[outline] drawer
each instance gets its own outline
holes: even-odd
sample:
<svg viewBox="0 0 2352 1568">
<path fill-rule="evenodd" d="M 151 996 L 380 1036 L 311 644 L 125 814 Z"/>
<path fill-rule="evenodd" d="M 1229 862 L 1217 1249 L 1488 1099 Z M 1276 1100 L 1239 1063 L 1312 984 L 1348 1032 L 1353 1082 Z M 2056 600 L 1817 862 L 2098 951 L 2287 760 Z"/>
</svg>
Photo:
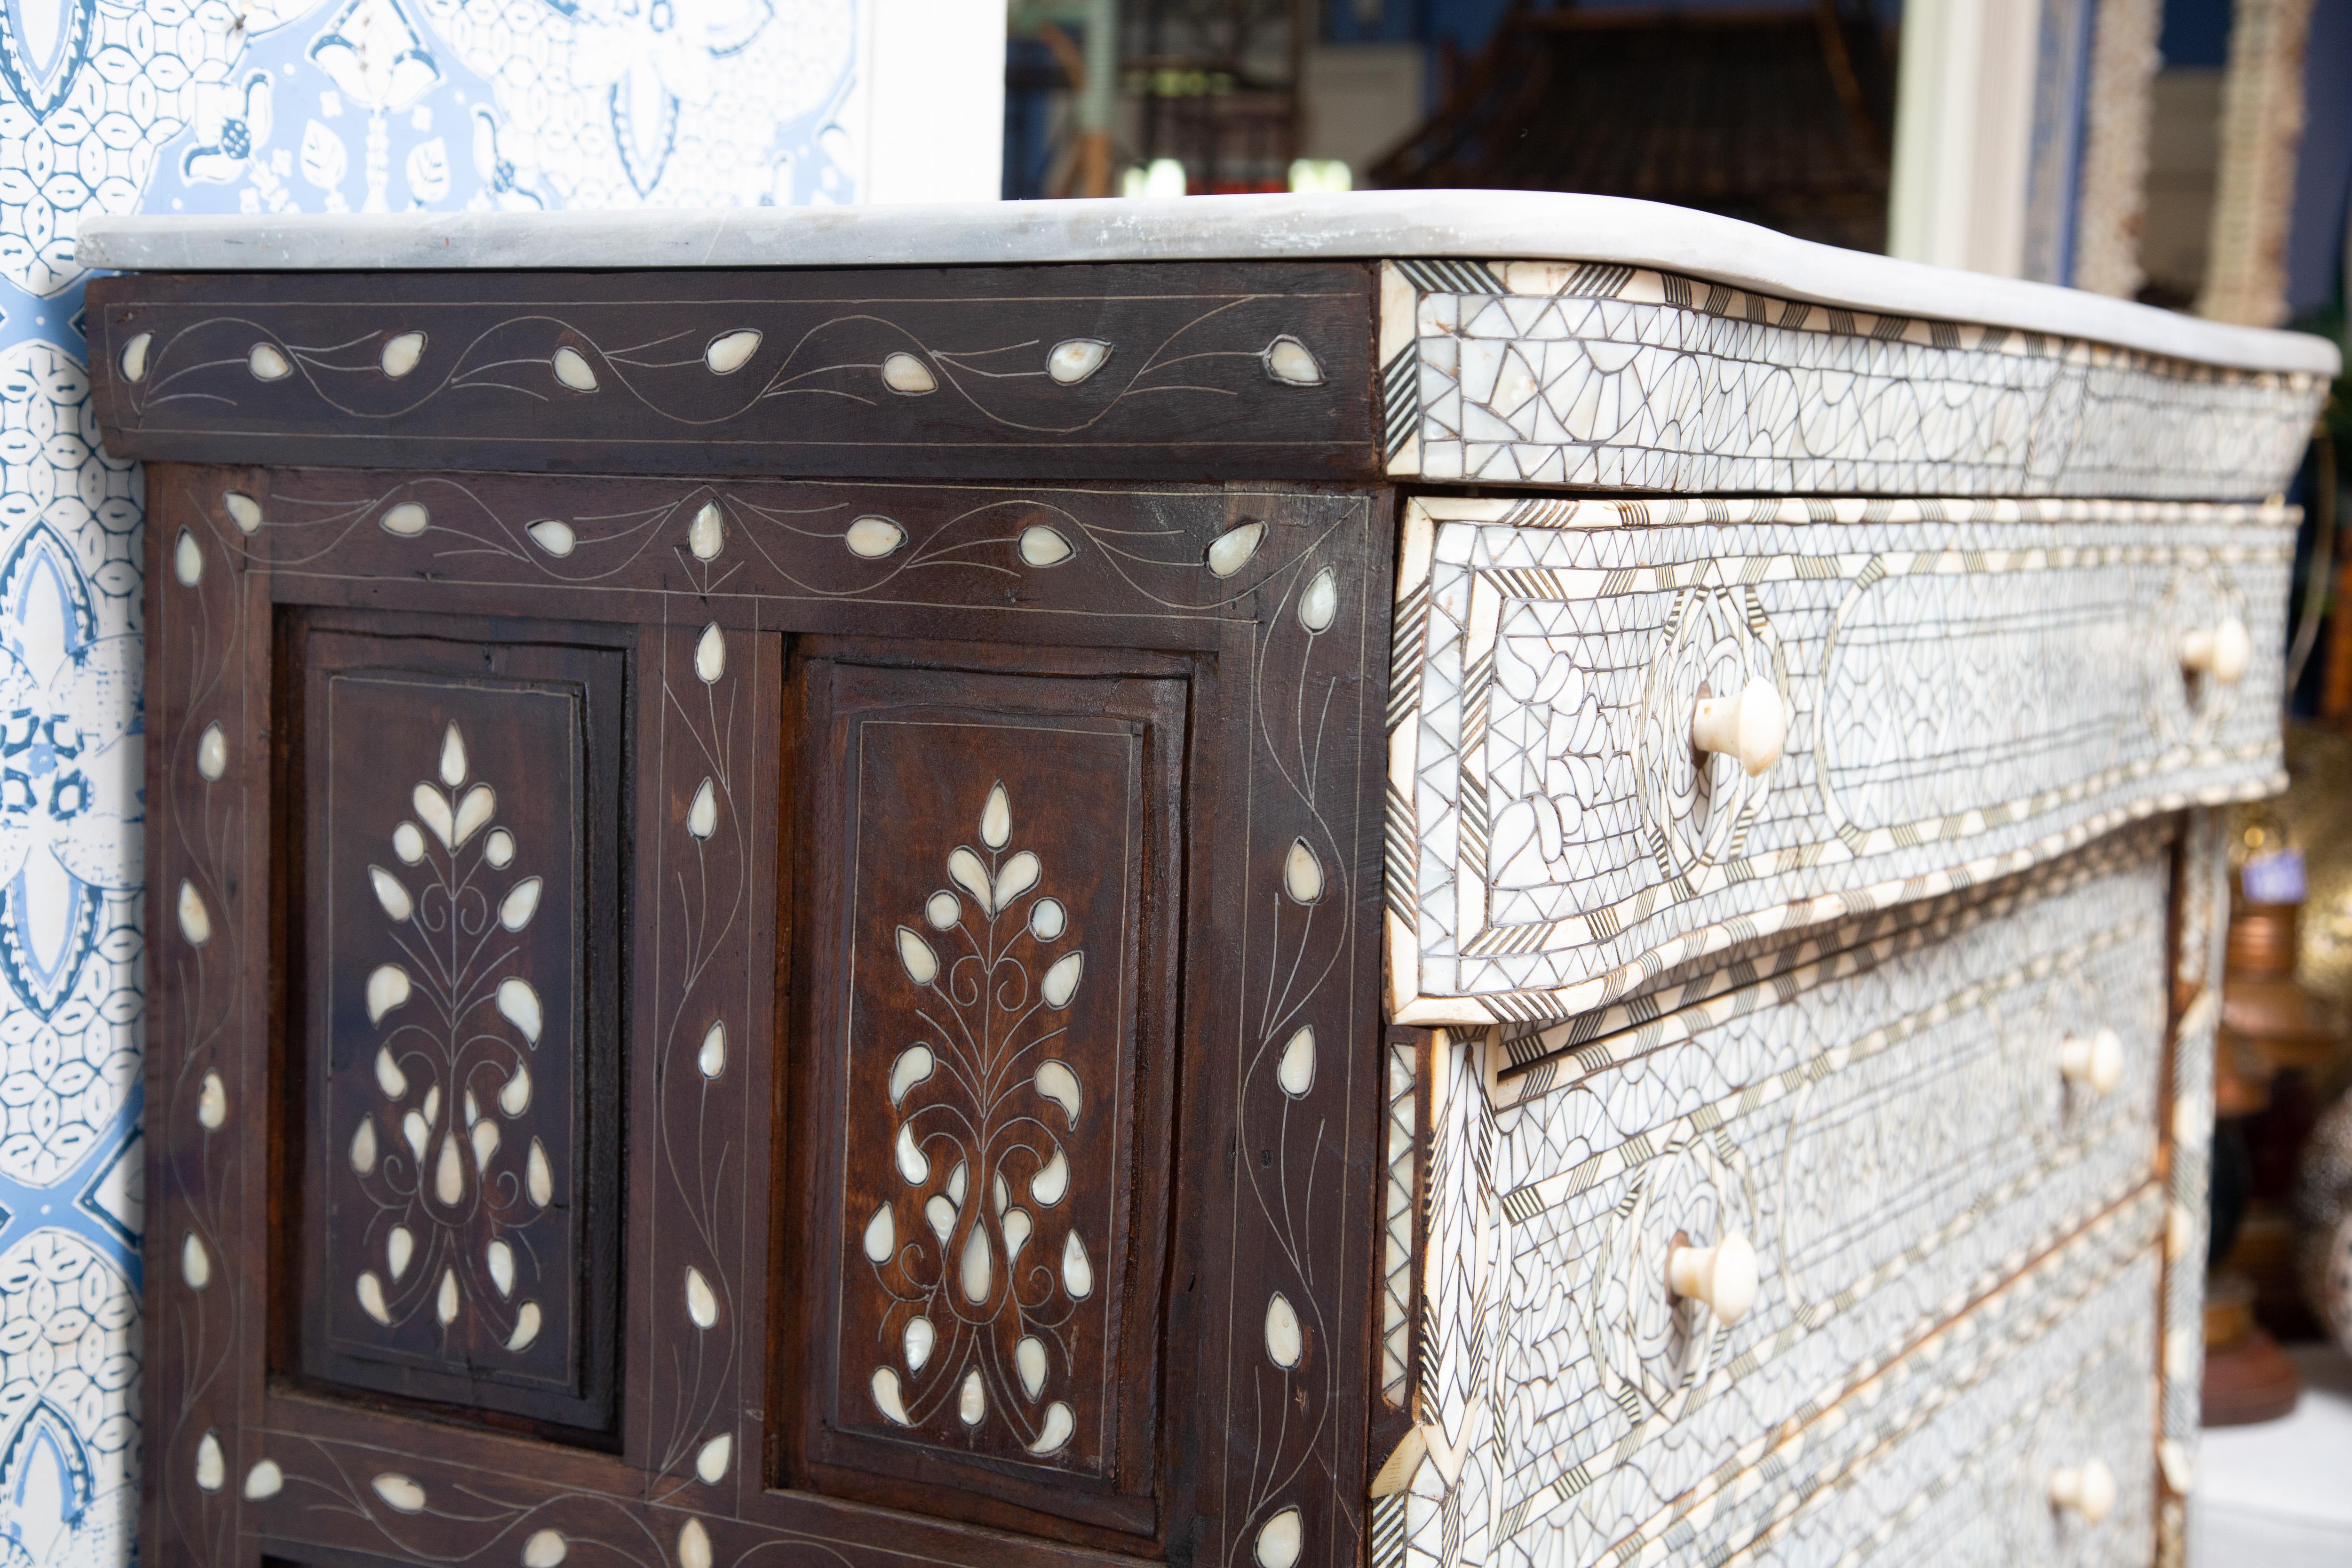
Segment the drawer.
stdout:
<svg viewBox="0 0 2352 1568">
<path fill-rule="evenodd" d="M 1789 1461 L 1769 1483 L 1742 1473 L 1684 1551 L 1689 1560 L 1804 1568 L 1857 1568 L 1869 1562 L 1910 1568 L 2145 1568 L 2154 1533 L 2157 1255 L 2147 1247 L 2117 1261 L 2114 1247 L 2134 1234 L 2126 1225 L 2042 1278 L 2028 1279 L 1888 1374 L 1853 1410 L 1840 1409 L 1817 1441 L 1783 1447 Z M 2105 1481 L 2104 1509 L 2061 1504 L 2098 1486 Z"/>
<path fill-rule="evenodd" d="M 2278 667 L 2295 512 L 2290 508 L 2064 502 L 1546 501 L 1448 499 L 1415 500 L 1406 515 L 1391 678 L 1386 931 L 1391 1012 L 1400 1022 L 1462 1024 L 1558 1019 L 1609 1003 L 1668 969 L 1731 945 L 1978 884 L 2047 860 L 2131 819 L 2186 805 L 2249 798 L 2282 786 Z M 1739 695 L 1747 755 L 1694 748 L 1696 704 Z"/>
<path fill-rule="evenodd" d="M 1727 1460 L 1838 1401 L 2036 1258 L 2136 1193 L 2151 1193 L 2166 1014 L 2162 993 L 2170 836 L 2152 826 L 2132 830 L 1983 894 L 1942 917 L 1711 997 L 1556 1058 L 1497 1070 L 1486 1100 L 1496 1109 L 1486 1143 L 1454 1165 L 1491 1184 L 1491 1230 L 1450 1237 L 1451 1195 L 1434 1194 L 1433 1258 L 1487 1248 L 1484 1357 L 1512 1373 L 1493 1390 L 1493 1439 L 1479 1462 L 1506 1539 L 1528 1530 L 1566 1531 L 1579 1542 L 1563 1560 L 1617 1540 L 1666 1500 L 1701 1488 Z M 1737 1234 L 1758 1256 L 1754 1304 L 1735 1324 L 1666 1289 L 1675 1245 L 1715 1245 Z M 2112 1030 L 2110 1078 L 2066 1048 Z M 1451 1409 L 1436 1416 L 1453 1442 L 1470 1435 Z"/>
</svg>

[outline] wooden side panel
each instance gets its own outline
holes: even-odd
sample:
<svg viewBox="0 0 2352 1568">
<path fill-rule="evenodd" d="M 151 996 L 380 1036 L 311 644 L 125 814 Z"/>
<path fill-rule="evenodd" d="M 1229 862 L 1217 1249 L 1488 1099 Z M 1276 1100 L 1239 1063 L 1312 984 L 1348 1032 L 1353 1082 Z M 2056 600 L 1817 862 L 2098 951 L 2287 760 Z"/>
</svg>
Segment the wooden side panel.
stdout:
<svg viewBox="0 0 2352 1568">
<path fill-rule="evenodd" d="M 814 1462 L 898 1478 L 914 1505 L 940 1511 L 939 1488 L 950 1483 L 1052 1513 L 1146 1531 L 1154 1524 L 1152 1435 L 1170 1189 L 1180 809 L 1187 690 L 1184 682 L 995 676 L 865 668 L 825 660 L 809 668 L 814 873 L 809 903 L 817 1063 L 809 1128 L 826 1152 L 814 1190 L 824 1219 L 809 1439 Z"/>
<path fill-rule="evenodd" d="M 1264 487 L 1057 488 L 229 469 L 151 469 L 156 1037 L 150 1066 L 150 1554 L 158 1564 L 416 1561 L 727 1564 L 1352 1563 L 1360 1558 L 1380 1109 L 1375 966 L 1388 503 L 1376 494 Z M 452 847 L 514 836 L 486 904 L 541 1008 L 530 1104 L 507 1114 L 513 1051 L 427 1111 L 424 1053 L 389 1094 L 374 1066 L 388 1029 L 424 1016 L 425 986 L 370 1015 L 368 986 L 427 896 L 395 839 L 446 809 Z M 948 971 L 943 891 L 967 933 L 1013 906 L 1036 993 L 1075 950 L 1055 1076 L 1002 1063 L 1005 1137 L 950 1158 L 944 1037 L 919 1041 L 905 925 Z M 493 1266 L 490 1229 L 438 1226 L 439 1131 L 457 1139 L 459 1186 L 545 1153 L 555 1248 Z M 423 1120 L 425 1198 L 397 1282 L 387 1226 L 331 1227 L 299 1200 L 370 1205 L 351 1152 L 366 1106 L 381 1174 Z M 887 1201 L 900 1261 L 949 1272 L 927 1364 L 982 1372 L 982 1421 L 962 1421 L 964 1377 L 920 1387 L 899 1302 L 863 1242 Z M 396 1312 L 429 1242 L 482 1262 L 445 1327 L 438 1279 Z M 835 712 L 877 732 L 912 715 L 967 739 L 845 751 Z M 383 1330 L 357 1285 L 374 1269 L 405 1340 L 355 1355 L 334 1327 Z M 502 1364 L 525 1289 L 539 1290 L 547 1369 Z M 1002 1313 L 1009 1258 L 1068 1316 L 1058 1325 Z M 497 921 L 520 875 L 543 879 L 521 931 Z M 547 1310 L 567 1281 L 580 1308 L 568 1349 Z M 570 1110 L 550 1064 L 571 1008 Z M 898 1131 L 924 1131 L 922 1180 L 907 1180 Z M 892 1079 L 912 1043 L 934 1046 L 931 1077 Z M 886 1364 L 900 1377 L 901 1427 L 873 1394 Z M 987 1291 L 962 1291 L 974 1233 L 989 1258 Z M 388 871 L 415 907 L 398 921 L 368 868 Z M 481 1026 L 520 1038 L 492 983 Z M 368 730 L 347 760 L 328 721 Z M 458 831 L 478 784 L 495 808 Z M 961 992 L 983 1020 L 1003 994 Z"/>
<path fill-rule="evenodd" d="M 619 1247 L 618 984 L 625 655 L 615 649 L 562 646 L 560 627 L 508 626 L 500 642 L 458 640 L 423 622 L 394 637 L 305 625 L 289 637 L 289 678 L 299 681 L 299 783 L 289 805 L 299 816 L 303 869 L 294 926 L 305 1005 L 289 1069 L 301 1094 L 301 1369 L 325 1382 L 601 1431 L 612 1425 L 616 1360 L 614 1279 Z"/>
<path fill-rule="evenodd" d="M 96 280 L 90 299 L 94 397 L 110 452 L 144 458 L 542 471 L 934 477 L 1142 477 L 1174 474 L 1372 479 L 1378 471 L 1371 268 L 1364 262 L 1314 262 L 792 272 L 283 274 L 265 277 L 134 275 Z M 124 375 L 125 349 L 143 338 L 137 381 Z"/>
</svg>

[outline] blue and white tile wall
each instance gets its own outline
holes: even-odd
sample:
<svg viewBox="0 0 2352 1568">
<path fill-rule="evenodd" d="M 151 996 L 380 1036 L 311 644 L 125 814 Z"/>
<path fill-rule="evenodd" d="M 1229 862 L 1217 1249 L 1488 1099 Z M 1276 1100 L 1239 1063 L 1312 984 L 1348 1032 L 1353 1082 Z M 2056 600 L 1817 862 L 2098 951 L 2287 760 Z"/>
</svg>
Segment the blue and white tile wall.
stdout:
<svg viewBox="0 0 2352 1568">
<path fill-rule="evenodd" d="M 134 468 L 104 456 L 88 401 L 76 232 L 87 215 L 847 203 L 862 195 L 874 12 L 906 0 L 0 0 L 0 1568 L 115 1568 L 134 1556 L 139 1454 L 142 974 L 141 481 Z"/>
</svg>

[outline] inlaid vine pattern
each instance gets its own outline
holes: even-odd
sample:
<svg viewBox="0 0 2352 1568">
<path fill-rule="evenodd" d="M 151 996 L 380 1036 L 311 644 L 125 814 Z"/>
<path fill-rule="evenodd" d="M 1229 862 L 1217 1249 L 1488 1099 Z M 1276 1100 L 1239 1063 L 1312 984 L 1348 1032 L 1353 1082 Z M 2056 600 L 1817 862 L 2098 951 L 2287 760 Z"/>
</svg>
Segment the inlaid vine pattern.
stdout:
<svg viewBox="0 0 2352 1568">
<path fill-rule="evenodd" d="M 1096 1289 L 1097 1258 L 1068 1215 L 1073 1165 L 1064 1141 L 1087 1111 L 1085 1085 L 1056 1047 L 1087 965 L 1063 902 L 1044 891 L 1044 864 L 1033 850 L 1013 847 L 1011 801 L 1001 780 L 991 786 L 978 819 L 978 845 L 960 844 L 945 858 L 948 884 L 926 900 L 920 924 L 896 927 L 896 951 L 928 1037 L 908 1043 L 895 1057 L 888 1079 L 895 1170 L 905 1189 L 876 1209 L 861 1237 L 865 1254 L 891 1304 L 883 1324 L 898 1357 L 876 1367 L 870 1383 L 876 1405 L 896 1426 L 979 1427 L 992 1420 L 1008 1426 L 1030 1453 L 1049 1456 L 1069 1444 L 1076 1416 L 1067 1400 L 1041 1401 L 1052 1373 L 1070 1370 L 1072 1318 Z M 944 1185 L 925 1194 L 940 1167 L 949 1170 Z"/>
<path fill-rule="evenodd" d="M 388 838 L 393 866 L 368 864 L 367 881 L 401 958 L 373 966 L 364 983 L 368 1021 L 383 1032 L 372 1065 L 382 1104 L 361 1118 L 348 1138 L 348 1161 L 378 1213 L 369 1223 L 368 1250 L 373 1262 L 352 1283 L 362 1308 L 376 1323 L 394 1329 L 426 1310 L 446 1332 L 469 1311 L 486 1316 L 509 1352 L 526 1351 L 542 1328 L 541 1306 L 530 1296 L 531 1253 L 523 1237 L 555 1199 L 557 1184 L 544 1142 L 505 1131 L 530 1111 L 533 1090 L 530 1063 L 541 1043 L 545 1014 L 537 989 L 516 969 L 517 938 L 537 915 L 545 881 L 522 870 L 515 834 L 494 823 L 498 800 L 492 784 L 472 778 L 461 727 L 448 724 L 434 778 L 417 782 L 411 797 L 415 819 L 401 821 Z"/>
</svg>

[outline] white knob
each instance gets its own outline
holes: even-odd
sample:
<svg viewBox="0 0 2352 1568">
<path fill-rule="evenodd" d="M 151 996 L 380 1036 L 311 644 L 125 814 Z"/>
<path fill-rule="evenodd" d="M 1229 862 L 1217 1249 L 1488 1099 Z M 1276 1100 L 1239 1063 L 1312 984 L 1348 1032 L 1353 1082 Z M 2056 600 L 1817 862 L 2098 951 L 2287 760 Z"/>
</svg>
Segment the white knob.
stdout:
<svg viewBox="0 0 2352 1568">
<path fill-rule="evenodd" d="M 2187 669 L 2207 673 L 2222 684 L 2234 684 L 2242 675 L 2251 658 L 2252 646 L 2247 629 L 2239 618 L 2228 616 L 2212 627 L 2190 631 L 2183 637 L 2180 648 L 2180 661 Z"/>
<path fill-rule="evenodd" d="M 1786 706 L 1771 681 L 1758 679 L 1748 682 L 1735 696 L 1701 698 L 1696 704 L 1691 729 L 1693 745 L 1703 752 L 1733 755 L 1750 777 L 1762 774 L 1780 759 L 1787 734 L 1788 716 Z"/>
<path fill-rule="evenodd" d="M 2116 1501 L 2116 1489 L 2114 1475 L 2102 1461 L 2094 1458 L 2080 1466 L 2061 1467 L 2051 1473 L 2049 1496 L 2055 1506 L 2074 1510 L 2089 1524 L 2096 1525 L 2107 1515 Z"/>
<path fill-rule="evenodd" d="M 1746 1236 L 1734 1232 L 1712 1247 L 1678 1246 L 1669 1254 L 1668 1280 L 1674 1295 L 1704 1302 L 1723 1324 L 1734 1324 L 1751 1309 L 1757 1294 L 1759 1279 L 1757 1253 Z"/>
<path fill-rule="evenodd" d="M 2114 1029 L 2101 1028 L 2089 1037 L 2069 1035 L 2062 1040 L 2060 1064 L 2062 1074 L 2067 1080 L 2104 1096 L 2120 1082 L 2124 1065 L 2122 1042 Z"/>
</svg>

